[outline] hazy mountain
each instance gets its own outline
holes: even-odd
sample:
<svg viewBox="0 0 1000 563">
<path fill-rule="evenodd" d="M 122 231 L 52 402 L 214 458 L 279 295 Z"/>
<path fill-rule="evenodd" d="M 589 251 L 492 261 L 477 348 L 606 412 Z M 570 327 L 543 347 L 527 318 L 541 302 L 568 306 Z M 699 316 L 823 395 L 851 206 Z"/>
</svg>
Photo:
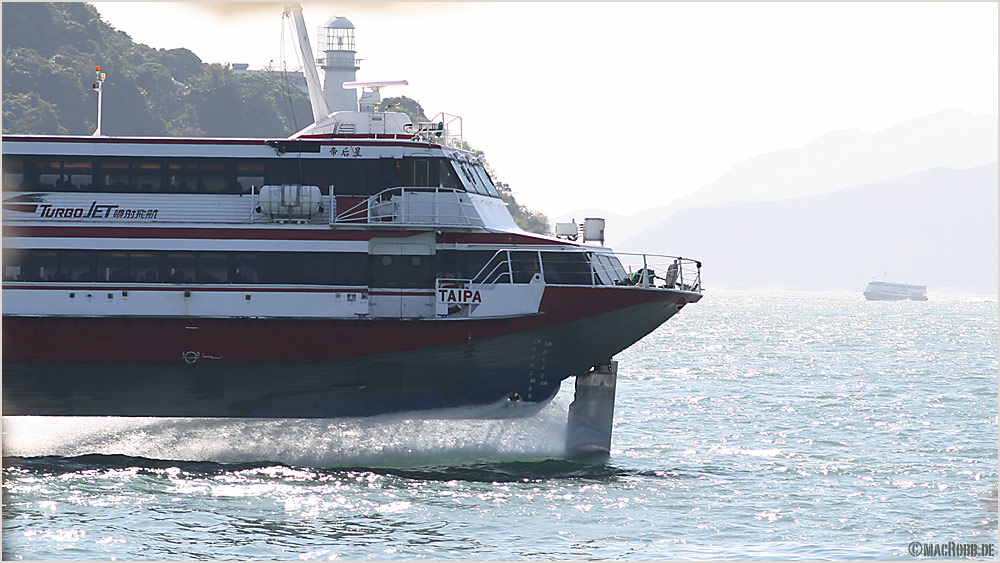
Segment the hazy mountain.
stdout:
<svg viewBox="0 0 1000 563">
<path fill-rule="evenodd" d="M 682 197 L 669 205 L 657 207 L 635 215 L 608 221 L 607 231 L 610 243 L 615 244 L 633 237 L 663 221 L 679 210 L 725 202 L 746 201 L 770 201 L 821 194 L 853 186 L 902 176 L 935 167 L 962 169 L 998 161 L 998 121 L 995 115 L 973 115 L 957 109 L 949 109 L 901 123 L 879 132 L 867 134 L 859 130 L 842 130 L 829 133 L 802 147 L 767 153 L 736 164 L 725 174 L 692 194 Z M 583 212 L 576 211 L 556 217 L 557 222 L 580 216 Z M 608 216 L 613 215 L 590 209 L 591 216 Z"/>
<path fill-rule="evenodd" d="M 771 288 L 862 291 L 867 281 L 875 277 L 928 285 L 929 291 L 996 292 L 998 271 L 998 167 L 996 163 L 960 170 L 939 168 L 817 196 L 772 202 L 735 202 L 682 210 L 660 225 L 620 245 L 621 249 L 695 257 L 704 263 L 703 277 L 707 288 Z"/>
</svg>

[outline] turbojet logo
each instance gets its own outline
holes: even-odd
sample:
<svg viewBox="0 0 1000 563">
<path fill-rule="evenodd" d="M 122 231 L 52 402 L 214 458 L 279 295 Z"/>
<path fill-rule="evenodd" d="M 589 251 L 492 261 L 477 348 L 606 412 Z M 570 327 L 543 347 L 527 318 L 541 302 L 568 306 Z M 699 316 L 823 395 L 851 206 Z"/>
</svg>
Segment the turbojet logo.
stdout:
<svg viewBox="0 0 1000 563">
<path fill-rule="evenodd" d="M 49 218 L 101 218 L 124 219 L 154 219 L 158 213 L 158 209 L 122 209 L 119 205 L 107 204 L 100 204 L 94 200 L 89 209 L 80 207 L 59 207 L 48 204 L 38 204 L 38 212 L 40 217 Z"/>
<path fill-rule="evenodd" d="M 480 291 L 467 289 L 438 289 L 439 301 L 446 303 L 453 304 L 475 304 L 482 303 L 482 299 Z"/>
</svg>

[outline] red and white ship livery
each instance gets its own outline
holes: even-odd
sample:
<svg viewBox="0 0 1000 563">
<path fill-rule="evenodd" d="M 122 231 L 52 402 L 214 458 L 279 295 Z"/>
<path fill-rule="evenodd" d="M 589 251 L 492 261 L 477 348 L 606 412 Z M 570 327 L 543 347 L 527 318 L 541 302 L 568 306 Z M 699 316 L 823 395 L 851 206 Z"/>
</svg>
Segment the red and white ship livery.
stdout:
<svg viewBox="0 0 1000 563">
<path fill-rule="evenodd" d="M 563 380 L 604 364 L 701 296 L 699 262 L 677 257 L 628 257 L 631 273 L 601 239 L 600 222 L 589 221 L 593 236 L 548 237 L 518 229 L 478 155 L 459 148 L 445 122 L 413 123 L 405 114 L 375 111 L 379 84 L 369 84 L 359 111 L 335 111 L 288 139 L 3 136 L 3 414 L 216 417 L 340 417 L 518 401 L 540 405 L 552 398 Z"/>
</svg>

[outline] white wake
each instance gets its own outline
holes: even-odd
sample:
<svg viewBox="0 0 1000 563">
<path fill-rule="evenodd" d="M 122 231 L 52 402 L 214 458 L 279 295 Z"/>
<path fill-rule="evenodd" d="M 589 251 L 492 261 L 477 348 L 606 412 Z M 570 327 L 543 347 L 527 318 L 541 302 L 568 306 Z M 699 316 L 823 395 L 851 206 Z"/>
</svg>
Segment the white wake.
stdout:
<svg viewBox="0 0 1000 563">
<path fill-rule="evenodd" d="M 335 419 L 142 418 L 136 417 L 53 417 L 31 416 L 3 417 L 2 455 L 22 457 L 56 456 L 71 457 L 91 454 L 120 455 L 165 460 L 230 463 L 277 462 L 292 465 L 315 467 L 396 467 L 463 464 L 479 461 L 501 461 L 563 457 L 568 401 L 558 397 L 537 413 L 527 417 L 483 419 L 481 409 L 450 409 L 446 411 Z"/>
</svg>

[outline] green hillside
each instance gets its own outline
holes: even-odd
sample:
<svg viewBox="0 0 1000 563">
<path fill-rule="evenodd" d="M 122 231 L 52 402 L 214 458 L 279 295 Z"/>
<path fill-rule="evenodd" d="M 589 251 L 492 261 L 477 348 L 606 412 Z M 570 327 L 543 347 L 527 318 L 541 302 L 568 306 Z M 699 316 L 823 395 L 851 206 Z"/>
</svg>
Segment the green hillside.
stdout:
<svg viewBox="0 0 1000 563">
<path fill-rule="evenodd" d="M 92 88 L 95 65 L 106 72 L 103 133 L 110 135 L 286 136 L 312 120 L 307 97 L 298 90 L 286 87 L 280 80 L 260 75 L 234 75 L 220 64 L 205 64 L 187 49 L 155 49 L 133 42 L 128 35 L 104 23 L 94 7 L 81 3 L 2 3 L 3 89 L 3 133 L 40 134 L 91 134 L 96 127 L 96 94 Z"/>
</svg>

